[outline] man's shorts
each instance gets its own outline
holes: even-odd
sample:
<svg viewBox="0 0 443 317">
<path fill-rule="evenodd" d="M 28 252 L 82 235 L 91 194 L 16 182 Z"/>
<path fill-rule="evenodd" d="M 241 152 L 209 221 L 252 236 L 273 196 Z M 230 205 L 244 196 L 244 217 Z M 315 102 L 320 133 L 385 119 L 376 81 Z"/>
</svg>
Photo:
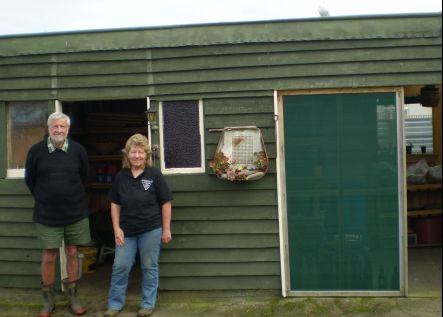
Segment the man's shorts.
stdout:
<svg viewBox="0 0 443 317">
<path fill-rule="evenodd" d="M 64 226 L 49 226 L 37 223 L 35 224 L 38 237 L 40 245 L 43 249 L 56 249 L 62 247 L 62 241 L 64 240 L 66 245 L 85 245 L 91 242 L 90 230 L 89 225 L 89 220 L 87 217 L 77 222 Z"/>
</svg>

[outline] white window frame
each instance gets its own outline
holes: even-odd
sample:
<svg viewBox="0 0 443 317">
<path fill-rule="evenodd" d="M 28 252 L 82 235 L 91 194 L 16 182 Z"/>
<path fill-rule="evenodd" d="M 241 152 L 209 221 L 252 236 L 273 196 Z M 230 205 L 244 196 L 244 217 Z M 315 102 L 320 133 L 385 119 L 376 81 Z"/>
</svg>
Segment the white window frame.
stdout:
<svg viewBox="0 0 443 317">
<path fill-rule="evenodd" d="M 6 179 L 23 179 L 25 176 L 25 168 L 7 168 L 6 173 Z M 62 110 L 62 105 L 60 101 L 56 99 L 55 104 L 55 111 L 61 112 Z M 7 149 L 8 154 L 11 149 L 10 150 L 10 146 L 8 143 L 7 148 Z M 7 121 L 7 125 L 11 124 L 10 123 L 8 119 Z M 8 129 L 7 129 L 8 131 L 10 130 Z"/>
<path fill-rule="evenodd" d="M 206 169 L 205 151 L 204 132 L 204 126 L 203 105 L 203 101 L 198 99 L 199 111 L 199 125 L 201 156 L 201 160 L 200 167 L 188 168 L 165 168 L 164 151 L 164 136 L 163 129 L 164 131 L 163 112 L 163 102 L 159 102 L 159 125 L 160 147 L 160 154 L 161 169 L 162 173 L 166 175 L 177 174 L 184 174 L 205 173 Z"/>
</svg>

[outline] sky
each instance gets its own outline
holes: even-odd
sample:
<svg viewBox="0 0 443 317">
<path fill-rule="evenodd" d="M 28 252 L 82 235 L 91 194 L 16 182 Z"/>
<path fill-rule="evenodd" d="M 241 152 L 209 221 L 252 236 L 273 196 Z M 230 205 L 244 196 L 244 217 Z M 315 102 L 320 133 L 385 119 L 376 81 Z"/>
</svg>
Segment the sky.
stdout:
<svg viewBox="0 0 443 317">
<path fill-rule="evenodd" d="M 107 29 L 148 27 L 157 26 L 226 22 L 310 18 L 319 17 L 319 6 L 323 7 L 332 16 L 415 13 L 442 12 L 441 0 L 403 0 L 399 1 L 379 0 L 0 0 L 0 36 L 19 34 L 92 30 Z"/>
</svg>

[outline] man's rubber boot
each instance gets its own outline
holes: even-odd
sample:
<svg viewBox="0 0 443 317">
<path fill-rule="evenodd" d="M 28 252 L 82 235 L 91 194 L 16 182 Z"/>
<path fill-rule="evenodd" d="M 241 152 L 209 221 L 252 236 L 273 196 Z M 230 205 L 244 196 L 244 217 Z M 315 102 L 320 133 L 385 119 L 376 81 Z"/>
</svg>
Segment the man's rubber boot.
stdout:
<svg viewBox="0 0 443 317">
<path fill-rule="evenodd" d="M 43 307 L 38 316 L 39 317 L 50 317 L 55 308 L 55 303 L 54 288 L 53 284 L 49 284 L 51 285 L 42 285 L 43 305 Z"/>
<path fill-rule="evenodd" d="M 77 285 L 76 281 L 72 282 L 63 281 L 65 289 L 65 292 L 68 298 L 69 304 L 69 306 L 73 314 L 77 315 L 81 315 L 85 314 L 87 310 L 86 309 L 80 302 L 77 297 Z"/>
</svg>

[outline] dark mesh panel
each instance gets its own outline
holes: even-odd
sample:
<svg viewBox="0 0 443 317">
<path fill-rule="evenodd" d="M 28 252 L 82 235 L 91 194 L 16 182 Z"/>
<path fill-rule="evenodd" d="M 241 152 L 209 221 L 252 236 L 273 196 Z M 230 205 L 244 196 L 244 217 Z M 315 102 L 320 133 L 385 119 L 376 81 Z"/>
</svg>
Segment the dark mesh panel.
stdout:
<svg viewBox="0 0 443 317">
<path fill-rule="evenodd" d="M 163 107 L 164 138 L 165 168 L 192 168 L 201 166 L 201 146 L 199 126 L 199 105 L 198 101 L 176 101 L 172 102 L 164 102 Z"/>
</svg>

